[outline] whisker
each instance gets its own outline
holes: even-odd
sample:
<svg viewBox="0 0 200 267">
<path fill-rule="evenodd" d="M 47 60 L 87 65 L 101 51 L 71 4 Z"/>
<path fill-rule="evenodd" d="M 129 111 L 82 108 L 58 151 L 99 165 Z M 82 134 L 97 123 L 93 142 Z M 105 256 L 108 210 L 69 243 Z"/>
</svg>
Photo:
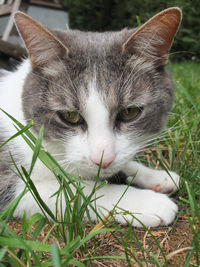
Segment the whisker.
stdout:
<svg viewBox="0 0 200 267">
<path fill-rule="evenodd" d="M 67 78 L 71 85 L 75 93 L 77 94 L 77 89 L 73 82 L 72 81 L 71 76 L 70 78 L 69 72 L 66 65 L 65 66 L 63 62 L 58 56 L 58 59 L 64 68 L 66 75 L 67 73 Z"/>
<path fill-rule="evenodd" d="M 54 86 L 56 87 L 54 88 L 58 88 L 62 89 L 62 94 L 64 94 L 69 98 L 72 100 L 74 99 L 74 94 L 68 90 L 67 91 L 65 87 L 60 85 L 45 77 L 37 74 L 35 72 L 33 75 L 38 77 L 38 78 L 42 79 L 46 81 Z M 58 94 L 58 92 L 54 90 L 53 92 L 49 87 L 49 89 L 48 93 L 51 93 L 55 95 L 60 96 L 60 94 Z"/>
</svg>

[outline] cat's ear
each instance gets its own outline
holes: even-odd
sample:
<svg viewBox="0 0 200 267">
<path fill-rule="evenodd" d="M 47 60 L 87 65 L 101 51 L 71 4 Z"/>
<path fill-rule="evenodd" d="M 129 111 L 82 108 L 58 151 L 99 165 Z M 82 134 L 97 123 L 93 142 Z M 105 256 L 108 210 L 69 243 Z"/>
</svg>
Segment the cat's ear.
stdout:
<svg viewBox="0 0 200 267">
<path fill-rule="evenodd" d="M 158 59 L 162 64 L 166 64 L 168 60 L 168 53 L 181 21 L 182 15 L 181 10 L 176 7 L 172 7 L 174 8 L 169 8 L 157 14 L 140 27 L 129 37 L 127 41 L 123 44 L 122 49 L 123 52 L 137 53 L 140 55 L 144 55 L 153 60 Z"/>
<path fill-rule="evenodd" d="M 59 58 L 68 54 L 68 50 L 53 34 L 40 24 L 36 21 L 27 15 L 21 12 L 15 12 L 15 22 L 19 32 L 24 42 L 29 54 L 31 61 L 32 67 L 43 67 L 54 59 Z"/>
</svg>

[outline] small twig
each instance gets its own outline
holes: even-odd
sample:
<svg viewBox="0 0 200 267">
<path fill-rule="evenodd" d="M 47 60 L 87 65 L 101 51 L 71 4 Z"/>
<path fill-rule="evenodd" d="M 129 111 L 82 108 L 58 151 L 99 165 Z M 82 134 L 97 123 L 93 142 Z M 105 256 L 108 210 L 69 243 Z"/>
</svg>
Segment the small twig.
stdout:
<svg viewBox="0 0 200 267">
<path fill-rule="evenodd" d="M 112 246 L 122 251 L 123 252 L 125 252 L 125 249 L 121 246 L 117 244 L 112 244 Z"/>
<path fill-rule="evenodd" d="M 148 227 L 148 229 L 145 233 L 144 237 L 143 238 L 143 246 L 146 251 L 146 238 L 149 232 L 150 227 Z"/>
<path fill-rule="evenodd" d="M 171 260 L 175 255 L 188 250 L 192 250 L 194 248 L 192 247 L 187 247 L 183 248 L 176 250 L 172 252 L 167 255 L 166 254 L 166 258 L 167 260 Z M 161 265 L 165 264 L 164 263 L 164 260 L 163 259 L 160 261 Z"/>
<path fill-rule="evenodd" d="M 150 228 L 149 226 L 148 229 L 145 233 L 144 238 L 143 236 L 143 241 L 144 255 L 148 256 L 147 255 L 146 250 L 147 250 L 146 245 L 146 238 L 149 232 Z"/>
<path fill-rule="evenodd" d="M 7 252 L 21 265 L 19 266 L 26 267 L 26 265 L 13 253 L 8 249 L 7 248 Z"/>
<path fill-rule="evenodd" d="M 178 248 L 185 242 L 186 238 L 184 239 L 178 244 L 177 248 Z"/>
<path fill-rule="evenodd" d="M 167 260 L 169 260 L 174 256 L 179 253 L 183 252 L 184 251 L 191 250 L 194 248 L 192 247 L 184 247 L 186 248 L 182 248 L 174 251 L 170 253 L 166 256 Z"/>
<path fill-rule="evenodd" d="M 169 233 L 172 229 L 172 227 L 169 227 L 167 231 L 166 230 L 165 235 L 163 239 L 160 243 L 160 246 L 162 249 L 163 247 L 164 242 L 168 240 L 169 238 L 169 234 L 168 236 Z M 161 250 L 160 252 L 160 248 L 159 248 L 157 252 L 156 257 L 159 258 L 160 254 Z"/>
<path fill-rule="evenodd" d="M 109 212 L 97 225 L 95 225 L 89 233 L 90 234 L 98 230 L 102 229 L 105 225 L 105 220 L 106 222 L 111 215 Z"/>
</svg>

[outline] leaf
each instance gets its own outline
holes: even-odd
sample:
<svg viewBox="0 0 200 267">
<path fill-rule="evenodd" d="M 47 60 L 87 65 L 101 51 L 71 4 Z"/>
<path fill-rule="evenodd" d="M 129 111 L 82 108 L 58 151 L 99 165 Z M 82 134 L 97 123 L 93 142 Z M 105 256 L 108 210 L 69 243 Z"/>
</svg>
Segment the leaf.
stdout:
<svg viewBox="0 0 200 267">
<path fill-rule="evenodd" d="M 82 263 L 75 260 L 72 260 L 72 259 L 68 261 L 68 264 L 79 267 L 86 267 L 86 265 Z"/>
<path fill-rule="evenodd" d="M 7 249 L 6 247 L 5 247 L 1 249 L 0 252 L 0 261 L 1 261 L 6 253 Z"/>
<path fill-rule="evenodd" d="M 43 125 L 40 129 L 37 140 L 35 144 L 34 152 L 32 158 L 31 166 L 30 167 L 29 174 L 31 177 L 31 174 L 37 159 L 40 151 L 41 150 L 41 146 L 44 133 L 44 127 Z"/>
<path fill-rule="evenodd" d="M 33 237 L 36 238 L 39 234 L 47 222 L 47 219 L 43 217 L 38 223 L 33 233 Z"/>
<path fill-rule="evenodd" d="M 31 250 L 46 252 L 51 252 L 51 246 L 43 243 L 30 240 L 20 239 L 22 238 L 16 239 L 18 238 L 10 237 L 0 236 L 0 244 L 3 246 L 7 246 L 7 247 L 23 249 L 33 251 Z"/>
<path fill-rule="evenodd" d="M 22 197 L 27 193 L 27 189 L 25 188 L 22 193 L 15 198 L 9 205 L 0 215 L 0 223 L 2 219 L 3 220 L 4 217 L 6 217 L 5 224 L 9 221 L 11 217 L 12 217 L 15 210 Z M 4 231 L 4 225 L 3 225 L 0 232 L 0 235 L 2 235 Z"/>
<path fill-rule="evenodd" d="M 48 215 L 54 220 L 55 220 L 55 216 L 54 215 L 47 205 L 46 204 L 42 199 L 39 194 L 34 184 L 26 170 L 22 165 L 22 170 L 26 178 L 27 183 L 26 183 L 29 189 L 32 193 L 32 194 L 39 205 L 39 206 L 43 208 L 45 212 L 47 212 Z"/>
<path fill-rule="evenodd" d="M 31 121 L 25 126 L 23 126 L 21 130 L 20 130 L 15 134 L 8 139 L 2 144 L 0 145 L 0 149 L 10 141 L 15 138 L 19 136 L 33 126 L 34 122 L 33 124 L 33 120 Z M 1 111 L 1 107 L 0 109 Z"/>
</svg>

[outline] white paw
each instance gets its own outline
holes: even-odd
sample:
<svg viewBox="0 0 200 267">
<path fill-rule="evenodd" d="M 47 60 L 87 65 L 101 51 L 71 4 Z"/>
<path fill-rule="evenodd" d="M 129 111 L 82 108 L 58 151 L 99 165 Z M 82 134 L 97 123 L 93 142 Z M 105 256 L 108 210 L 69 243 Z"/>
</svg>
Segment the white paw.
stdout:
<svg viewBox="0 0 200 267">
<path fill-rule="evenodd" d="M 134 180 L 131 176 L 126 179 L 126 183 L 128 183 L 132 182 L 133 186 L 135 184 L 140 187 L 143 188 L 150 189 L 156 192 L 167 193 L 177 190 L 179 186 L 180 180 L 180 179 L 179 175 L 174 172 L 170 171 L 169 174 L 166 171 L 162 170 L 155 170 L 144 168 L 146 169 L 145 173 L 140 172 L 140 174 L 138 174 Z"/>
<path fill-rule="evenodd" d="M 155 227 L 163 225 L 168 225 L 174 221 L 178 208 L 176 204 L 166 195 L 149 190 L 140 190 L 139 196 L 137 200 L 135 198 L 134 194 L 132 197 L 128 194 L 126 198 L 119 203 L 119 207 L 121 207 L 126 210 L 130 211 L 134 215 L 132 216 L 128 214 L 122 215 L 117 215 L 117 221 L 124 224 L 127 220 L 132 223 L 133 226 L 140 227 L 142 226 L 139 221 L 141 221 L 145 226 Z M 133 202 L 136 200 L 137 203 Z"/>
<path fill-rule="evenodd" d="M 161 171 L 163 170 L 156 172 L 157 179 L 155 179 L 155 185 L 153 185 L 151 189 L 157 192 L 168 193 L 177 190 L 179 187 L 180 179 L 179 175 L 174 172 L 170 171 L 169 174 L 165 171 Z M 160 182 L 156 183 L 156 180 Z"/>
</svg>

